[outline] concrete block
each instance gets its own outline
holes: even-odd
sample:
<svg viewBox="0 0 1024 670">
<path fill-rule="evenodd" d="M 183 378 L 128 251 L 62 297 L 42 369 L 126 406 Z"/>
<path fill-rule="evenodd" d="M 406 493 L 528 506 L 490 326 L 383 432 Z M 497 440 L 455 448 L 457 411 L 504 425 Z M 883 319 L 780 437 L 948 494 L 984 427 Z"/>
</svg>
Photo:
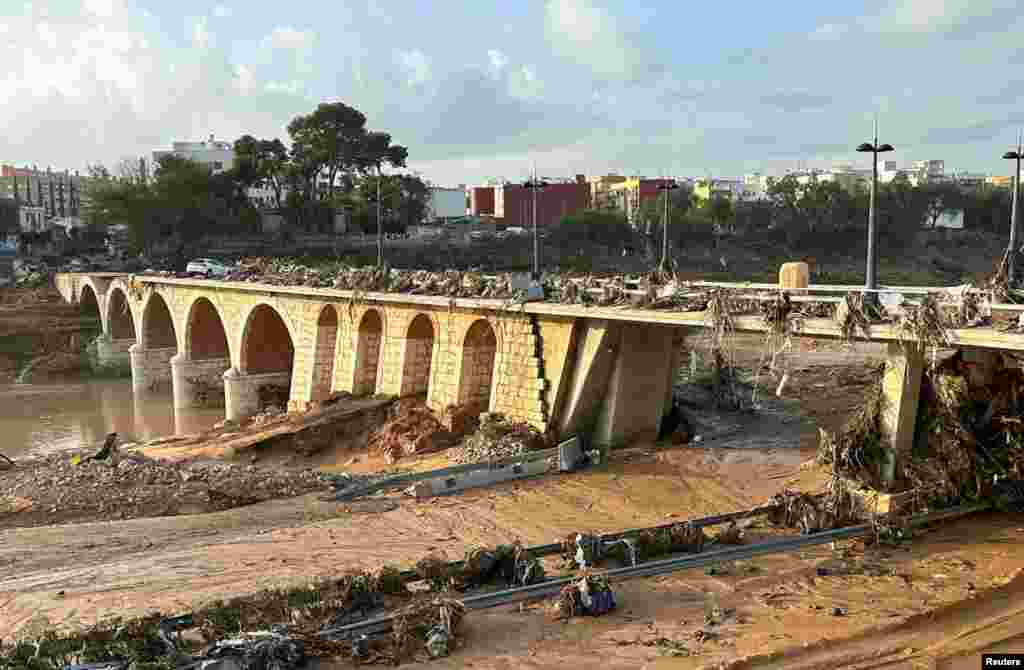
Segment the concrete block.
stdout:
<svg viewBox="0 0 1024 670">
<path fill-rule="evenodd" d="M 568 472 L 576 470 L 582 461 L 583 457 L 583 450 L 580 441 L 576 435 L 558 445 L 559 451 L 559 468 L 561 472 Z"/>
</svg>

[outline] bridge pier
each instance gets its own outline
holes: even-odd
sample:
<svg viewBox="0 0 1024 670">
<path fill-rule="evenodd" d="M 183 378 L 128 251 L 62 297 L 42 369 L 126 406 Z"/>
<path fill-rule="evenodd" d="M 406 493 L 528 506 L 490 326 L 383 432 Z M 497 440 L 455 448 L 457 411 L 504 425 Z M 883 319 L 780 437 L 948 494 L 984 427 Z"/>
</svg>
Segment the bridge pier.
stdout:
<svg viewBox="0 0 1024 670">
<path fill-rule="evenodd" d="M 225 371 L 231 366 L 228 358 L 213 358 L 194 360 L 185 355 L 180 353 L 170 358 L 170 365 L 174 407 L 179 409 L 203 406 L 208 403 L 202 403 L 199 392 L 206 387 L 213 389 L 215 398 L 219 398 L 223 388 Z"/>
<path fill-rule="evenodd" d="M 136 344 L 135 339 L 112 339 L 105 335 L 96 340 L 97 363 L 102 367 L 115 366 L 130 366 L 130 350 L 132 346 Z"/>
<path fill-rule="evenodd" d="M 672 365 L 678 365 L 679 356 L 673 350 L 680 341 L 675 328 L 651 325 L 643 328 L 629 327 L 617 327 L 618 337 L 613 337 L 610 344 L 615 354 L 603 399 L 597 414 L 592 440 L 595 444 L 605 446 L 620 446 L 630 442 L 656 440 L 662 419 L 669 408 L 671 400 L 671 381 L 676 376 Z"/>
<path fill-rule="evenodd" d="M 146 348 L 139 344 L 134 344 L 129 349 L 131 367 L 133 391 L 137 393 L 148 391 L 172 382 L 172 375 L 171 360 L 176 354 L 176 347 L 154 348 Z"/>
<path fill-rule="evenodd" d="M 239 422 L 259 412 L 260 408 L 259 388 L 269 384 L 278 385 L 289 385 L 291 378 L 291 372 L 275 372 L 255 374 L 244 374 L 236 368 L 231 368 L 223 374 L 225 393 L 226 419 Z"/>
<path fill-rule="evenodd" d="M 888 484 L 893 482 L 897 475 L 899 464 L 910 459 L 913 446 L 924 365 L 924 353 L 919 346 L 904 346 L 892 341 L 887 348 L 887 356 L 883 380 L 883 399 L 880 421 L 880 427 L 884 443 L 888 448 L 887 458 L 882 467 L 882 480 Z"/>
</svg>

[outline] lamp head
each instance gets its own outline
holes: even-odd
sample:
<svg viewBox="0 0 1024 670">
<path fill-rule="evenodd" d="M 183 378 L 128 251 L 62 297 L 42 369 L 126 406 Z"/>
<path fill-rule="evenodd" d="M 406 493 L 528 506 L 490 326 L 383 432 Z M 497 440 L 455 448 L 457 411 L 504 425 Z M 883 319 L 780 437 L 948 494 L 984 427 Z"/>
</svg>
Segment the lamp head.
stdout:
<svg viewBox="0 0 1024 670">
<path fill-rule="evenodd" d="M 872 144 L 868 143 L 862 143 L 857 147 L 856 152 L 874 152 L 875 148 Z"/>
<path fill-rule="evenodd" d="M 1017 159 L 1022 158 L 1021 154 L 1015 151 L 1011 151 L 1003 154 L 1003 159 Z"/>
<path fill-rule="evenodd" d="M 894 147 L 890 144 L 883 144 L 877 148 L 878 153 L 889 152 L 894 151 Z"/>
</svg>

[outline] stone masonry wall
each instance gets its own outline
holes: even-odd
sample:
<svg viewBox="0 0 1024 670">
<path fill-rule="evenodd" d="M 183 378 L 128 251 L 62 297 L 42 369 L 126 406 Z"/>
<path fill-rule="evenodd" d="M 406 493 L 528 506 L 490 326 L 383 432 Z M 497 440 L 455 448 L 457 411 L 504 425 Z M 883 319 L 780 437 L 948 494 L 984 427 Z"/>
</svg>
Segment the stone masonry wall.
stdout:
<svg viewBox="0 0 1024 670">
<path fill-rule="evenodd" d="M 428 388 L 433 347 L 433 339 L 409 339 L 406 343 L 403 362 L 401 396 L 412 395 L 426 393 Z"/>
<path fill-rule="evenodd" d="M 323 400 L 331 394 L 334 374 L 336 347 L 338 332 L 337 322 L 318 325 L 313 363 L 313 372 L 312 387 L 310 395 L 312 400 Z"/>
<path fill-rule="evenodd" d="M 170 386 L 172 378 L 170 360 L 176 353 L 176 347 L 171 347 L 144 349 L 136 345 L 130 348 L 133 391 L 149 391 Z"/>
</svg>

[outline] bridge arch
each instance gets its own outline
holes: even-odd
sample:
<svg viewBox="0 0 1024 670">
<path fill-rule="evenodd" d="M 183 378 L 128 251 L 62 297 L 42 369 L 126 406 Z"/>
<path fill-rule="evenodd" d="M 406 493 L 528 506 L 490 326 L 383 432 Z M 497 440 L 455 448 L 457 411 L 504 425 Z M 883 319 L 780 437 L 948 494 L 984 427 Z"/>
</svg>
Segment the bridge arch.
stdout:
<svg viewBox="0 0 1024 670">
<path fill-rule="evenodd" d="M 240 369 L 243 374 L 259 374 L 291 372 L 294 360 L 294 342 L 287 324 L 277 310 L 262 302 L 250 311 L 243 328 L 240 354 Z"/>
<path fill-rule="evenodd" d="M 497 336 L 493 326 L 486 318 L 480 318 L 473 322 L 467 330 L 463 340 L 460 367 L 458 393 L 458 404 L 480 412 L 488 411 L 492 403 L 493 395 L 492 391 L 498 348 Z"/>
<path fill-rule="evenodd" d="M 383 349 L 384 322 L 382 313 L 376 309 L 367 309 L 360 319 L 356 334 L 356 340 L 353 385 L 353 394 L 357 396 L 364 395 L 371 395 L 377 392 L 381 356 Z"/>
<path fill-rule="evenodd" d="M 419 313 L 412 319 L 406 332 L 403 356 L 401 390 L 400 395 L 404 396 L 426 394 L 429 390 L 429 383 L 432 364 L 436 329 L 432 320 L 427 314 Z"/>
<path fill-rule="evenodd" d="M 154 291 L 149 294 L 142 312 L 140 345 L 148 349 L 178 349 L 177 331 L 172 314 L 166 301 L 158 292 Z"/>
<path fill-rule="evenodd" d="M 331 394 L 334 372 L 339 324 L 338 313 L 333 305 L 326 305 L 320 312 L 317 323 L 314 351 L 311 392 L 311 400 L 317 401 L 326 399 Z"/>
<path fill-rule="evenodd" d="M 80 310 L 84 316 L 95 319 L 102 322 L 102 314 L 97 294 L 95 289 L 89 282 L 82 285 L 78 299 Z"/>
<path fill-rule="evenodd" d="M 199 297 L 193 301 L 187 313 L 185 326 L 184 351 L 187 357 L 192 360 L 226 359 L 230 361 L 230 349 L 225 327 L 218 311 L 211 301 L 204 297 Z"/>
<path fill-rule="evenodd" d="M 113 286 L 110 291 L 107 301 L 107 320 L 108 334 L 112 340 L 137 340 L 137 334 L 134 317 L 125 290 L 119 286 Z"/>
</svg>

